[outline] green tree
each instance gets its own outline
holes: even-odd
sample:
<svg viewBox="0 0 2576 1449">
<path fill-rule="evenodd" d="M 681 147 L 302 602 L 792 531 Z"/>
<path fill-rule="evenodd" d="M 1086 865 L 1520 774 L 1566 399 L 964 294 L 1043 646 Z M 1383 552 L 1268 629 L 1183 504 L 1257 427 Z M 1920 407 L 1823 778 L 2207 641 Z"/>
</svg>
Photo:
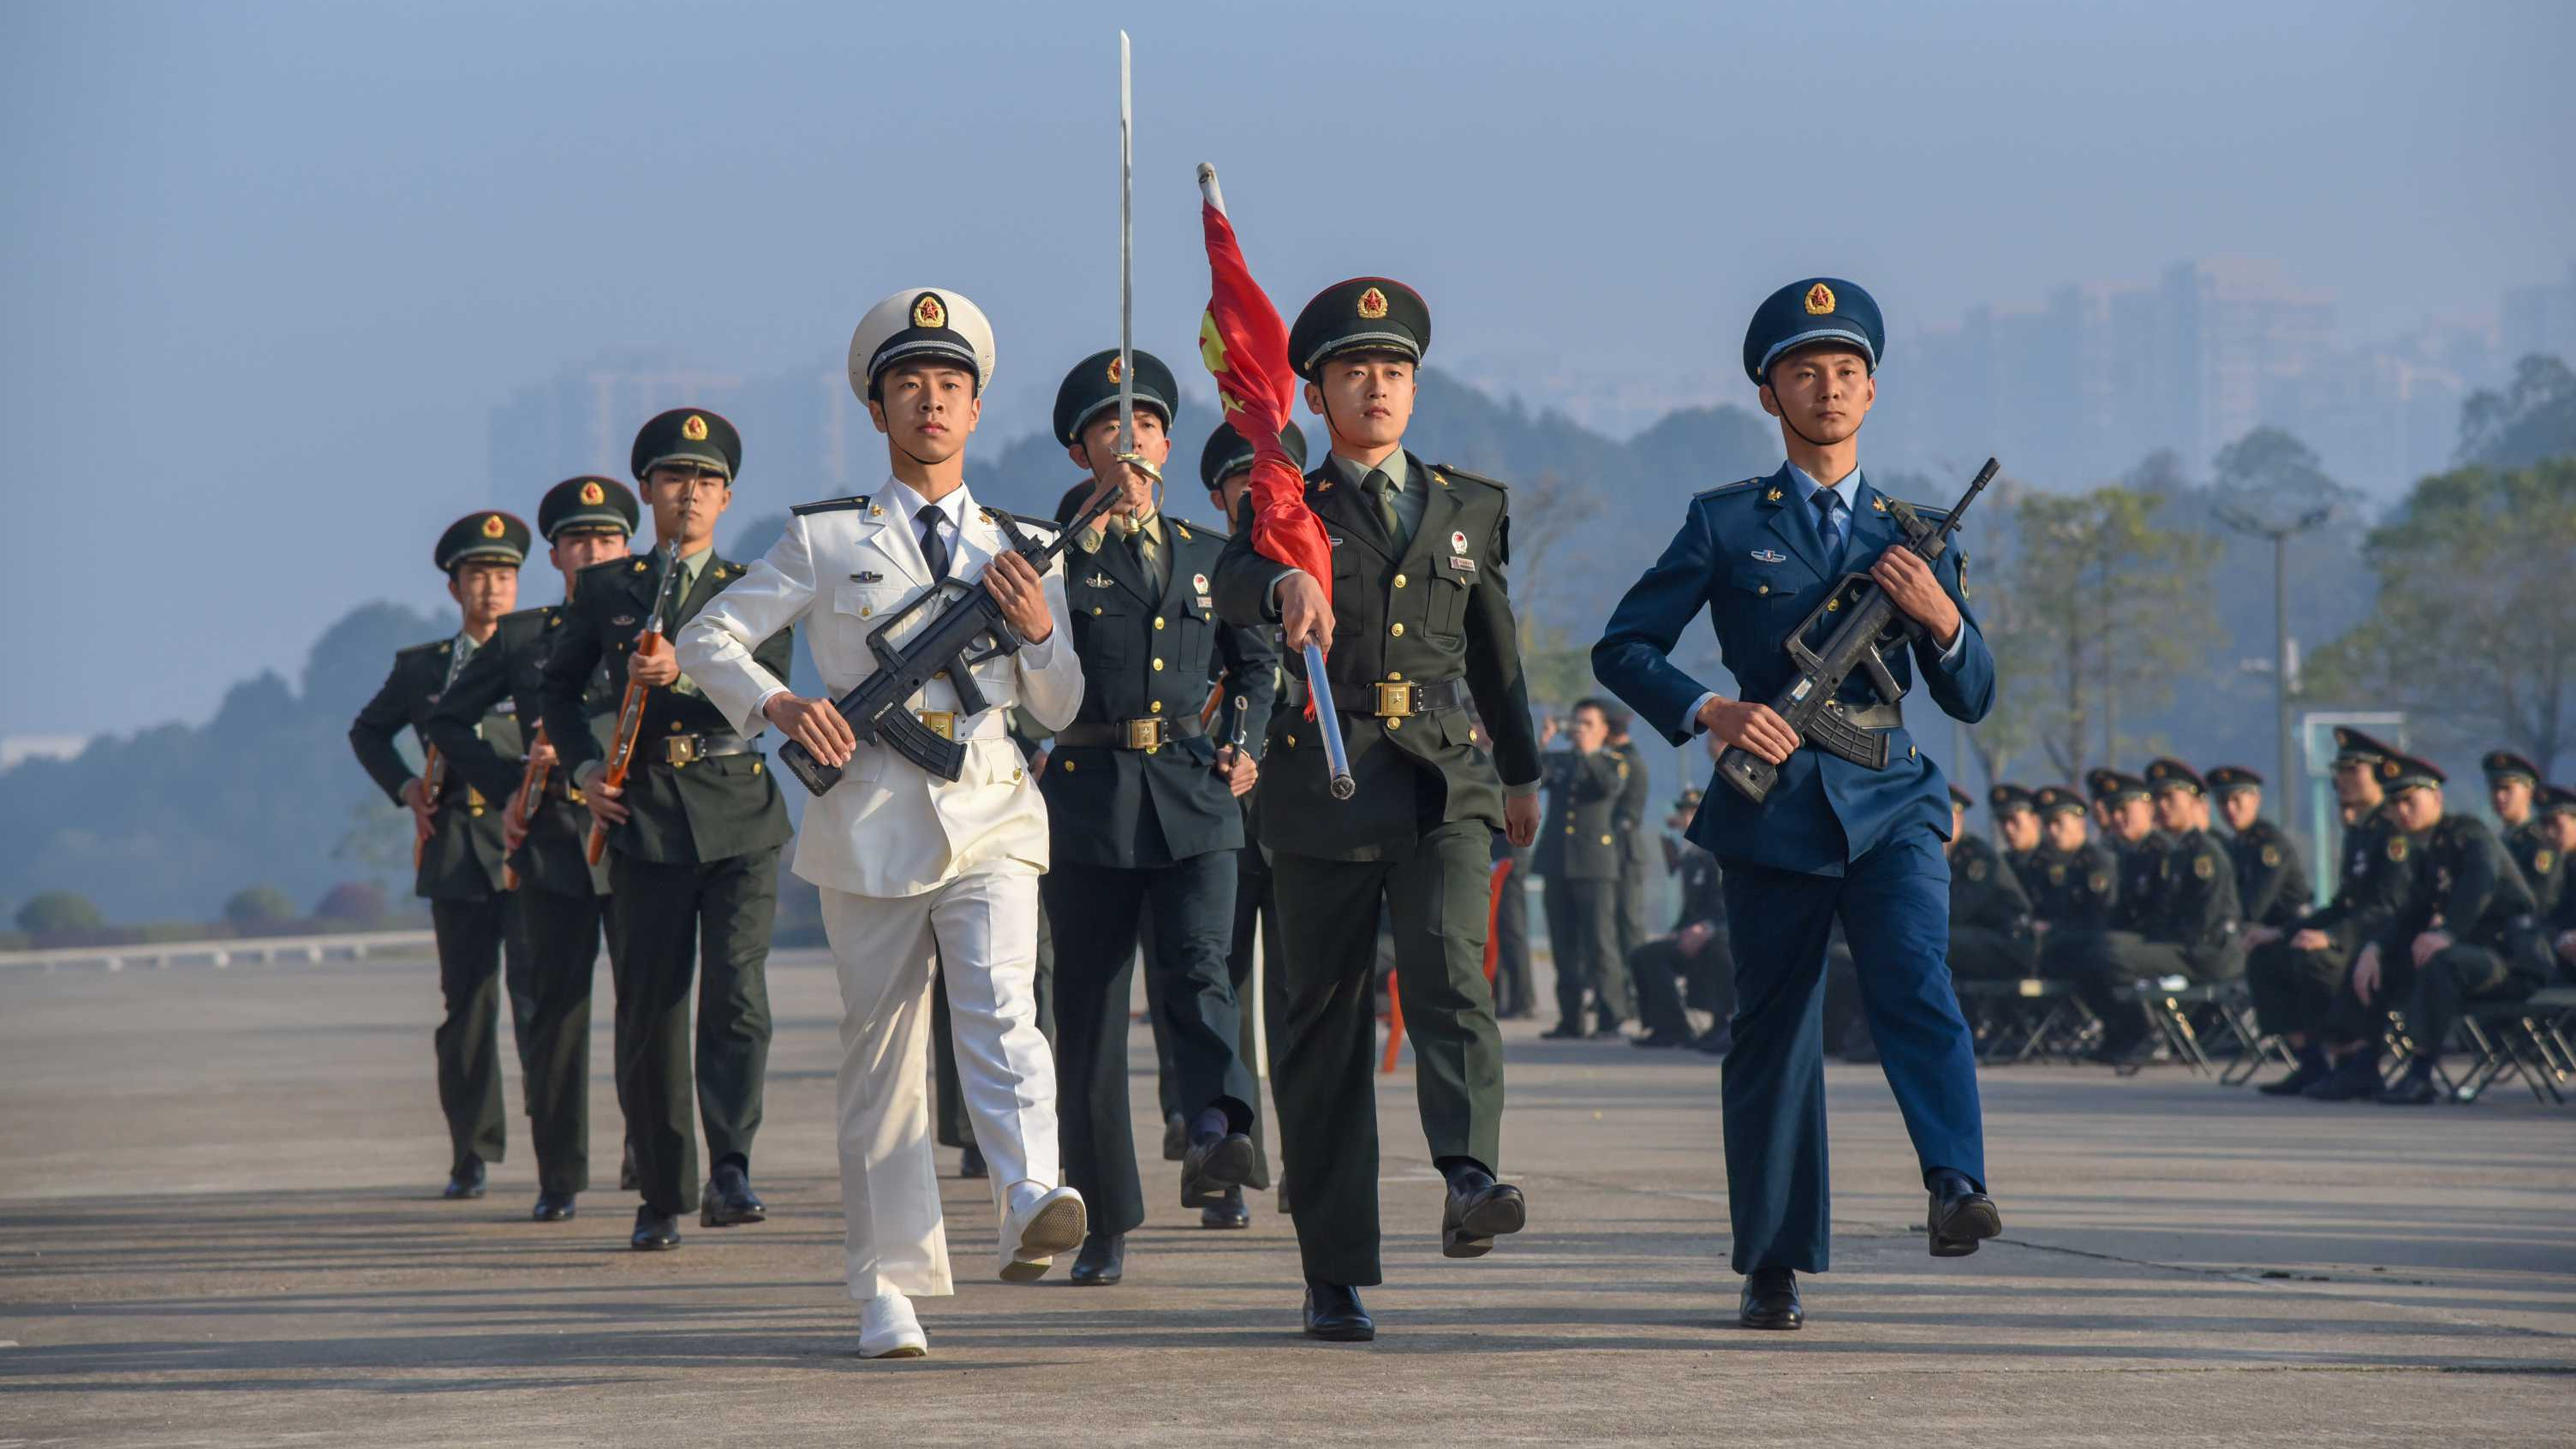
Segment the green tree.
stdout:
<svg viewBox="0 0 2576 1449">
<path fill-rule="evenodd" d="M 2421 480 L 2393 515 L 2369 535 L 2363 556 L 2381 585 L 2376 606 L 2366 621 L 2313 656 L 2305 693 L 2312 698 L 2360 700 L 2417 714 L 2429 734 L 2451 743 L 2478 746 L 2500 739 L 2551 772 L 2576 726 L 2576 590 L 2568 586 L 2576 550 L 2576 458 L 2561 458 L 2506 472 L 2472 466 Z"/>
<path fill-rule="evenodd" d="M 264 927 L 294 920 L 298 916 L 293 903 L 283 892 L 272 886 L 254 884 L 233 894 L 223 908 L 224 919 L 238 927 Z"/>
<path fill-rule="evenodd" d="M 2560 358 L 2537 354 L 2520 359 L 2513 380 L 2503 392 L 2485 389 L 2471 395 L 2462 407 L 2458 461 L 2502 469 L 2526 467 L 2546 459 L 2576 456 L 2576 376 Z"/>
<path fill-rule="evenodd" d="M 92 932 L 104 929 L 107 923 L 103 914 L 88 898 L 75 892 L 51 889 L 32 896 L 16 912 L 15 921 L 20 929 L 36 937 Z"/>
<path fill-rule="evenodd" d="M 2060 779 L 2076 779 L 2089 763 L 2117 761 L 2131 740 L 2119 727 L 2123 712 L 2140 719 L 2170 700 L 2175 679 L 2198 664 L 2217 627 L 2209 605 L 2209 569 L 2218 545 L 2205 535 L 2159 526 L 2164 498 L 2132 487 L 2108 486 L 2083 494 L 2021 493 L 2010 509 L 2016 548 L 2003 565 L 1999 596 L 1978 601 L 1983 629 L 1996 655 L 2000 680 L 1997 709 L 1975 738 L 1990 775 L 2013 753 L 2036 745 Z"/>
</svg>

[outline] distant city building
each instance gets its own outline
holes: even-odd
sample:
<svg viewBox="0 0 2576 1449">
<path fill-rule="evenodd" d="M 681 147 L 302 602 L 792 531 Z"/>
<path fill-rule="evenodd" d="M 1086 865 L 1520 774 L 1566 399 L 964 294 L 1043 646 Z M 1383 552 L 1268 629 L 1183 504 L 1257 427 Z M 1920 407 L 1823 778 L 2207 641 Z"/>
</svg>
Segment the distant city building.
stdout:
<svg viewBox="0 0 2576 1449">
<path fill-rule="evenodd" d="M 508 497 L 584 471 L 626 477 L 632 439 L 641 422 L 670 407 L 697 405 L 721 413 L 740 427 L 745 439 L 744 480 L 773 507 L 848 490 L 860 456 L 877 466 L 872 427 L 837 361 L 760 377 L 678 367 L 660 353 L 619 353 L 564 367 L 542 382 L 521 388 L 490 413 L 489 454 L 493 486 Z"/>
<path fill-rule="evenodd" d="M 2510 288 L 2505 292 L 2500 329 L 2506 366 L 2535 353 L 2553 355 L 2576 366 L 2576 263 L 2571 263 L 2563 281 Z"/>
</svg>

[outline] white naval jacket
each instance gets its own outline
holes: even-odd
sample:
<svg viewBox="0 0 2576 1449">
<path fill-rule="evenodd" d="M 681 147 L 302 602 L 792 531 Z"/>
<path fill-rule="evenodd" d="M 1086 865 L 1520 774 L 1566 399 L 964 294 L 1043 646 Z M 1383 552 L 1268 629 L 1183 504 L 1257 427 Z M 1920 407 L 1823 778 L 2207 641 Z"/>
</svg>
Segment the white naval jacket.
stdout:
<svg viewBox="0 0 2576 1449">
<path fill-rule="evenodd" d="M 933 776 L 883 744 L 861 743 L 836 788 L 807 804 L 793 865 L 796 875 L 823 888 L 893 898 L 927 892 L 975 867 L 1008 860 L 1042 872 L 1050 862 L 1047 807 L 1006 730 L 1009 709 L 1016 704 L 1050 732 L 1074 720 L 1085 684 L 1071 640 L 1061 564 L 1046 574 L 1043 588 L 1055 628 L 1046 641 L 973 667 L 991 709 L 955 720 L 955 737 L 969 745 L 964 774 L 954 783 Z M 764 726 L 762 703 L 785 688 L 751 654 L 758 642 L 800 620 L 830 698 L 849 692 L 879 667 L 867 638 L 896 609 L 932 583 L 911 519 L 862 498 L 798 509 L 769 553 L 707 604 L 675 641 L 679 664 L 745 736 Z M 999 527 L 968 493 L 949 577 L 972 581 L 1009 545 Z M 935 680 L 910 702 L 917 710 L 955 711 L 955 694 L 945 681 Z M 896 637 L 908 637 L 936 612 L 925 608 Z"/>
</svg>

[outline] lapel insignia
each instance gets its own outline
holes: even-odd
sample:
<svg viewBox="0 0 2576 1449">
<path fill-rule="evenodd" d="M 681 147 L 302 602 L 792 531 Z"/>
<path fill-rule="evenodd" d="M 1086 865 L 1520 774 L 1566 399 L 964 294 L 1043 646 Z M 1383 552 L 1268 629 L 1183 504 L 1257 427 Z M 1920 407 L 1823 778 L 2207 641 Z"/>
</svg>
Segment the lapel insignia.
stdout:
<svg viewBox="0 0 2576 1449">
<path fill-rule="evenodd" d="M 1882 514 L 1887 513 L 1887 504 L 1884 496 L 1874 496 L 1872 500 L 1873 511 Z"/>
<path fill-rule="evenodd" d="M 1190 541 L 1192 536 L 1186 526 L 1174 520 L 1173 526 L 1182 541 Z"/>
<path fill-rule="evenodd" d="M 1203 573 L 1195 573 L 1192 579 L 1194 593 L 1204 596 L 1210 593 L 1210 582 L 1207 575 Z"/>
<path fill-rule="evenodd" d="M 881 582 L 883 576 L 878 572 L 870 570 L 854 573 L 849 576 L 852 581 L 860 583 L 872 583 Z"/>
<path fill-rule="evenodd" d="M 649 564 L 646 559 L 638 558 L 633 565 L 633 572 L 640 574 L 647 571 Z"/>
<path fill-rule="evenodd" d="M 1775 486 L 1768 490 L 1765 496 L 1766 501 L 1777 502 L 1782 498 L 1783 494 L 1781 489 Z"/>
<path fill-rule="evenodd" d="M 1777 564 L 1786 560 L 1786 555 L 1774 550 L 1766 549 L 1752 551 L 1750 557 L 1758 562 L 1766 564 Z"/>
<path fill-rule="evenodd" d="M 1468 554 L 1468 539 L 1462 530 L 1455 530 L 1450 537 L 1453 553 L 1462 557 Z"/>
</svg>

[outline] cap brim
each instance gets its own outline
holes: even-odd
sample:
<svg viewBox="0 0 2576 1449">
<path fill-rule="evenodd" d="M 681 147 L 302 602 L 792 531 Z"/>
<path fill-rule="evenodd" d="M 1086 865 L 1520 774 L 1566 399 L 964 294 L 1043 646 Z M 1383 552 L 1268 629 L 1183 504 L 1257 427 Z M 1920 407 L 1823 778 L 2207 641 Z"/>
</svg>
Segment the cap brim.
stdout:
<svg viewBox="0 0 2576 1449">
<path fill-rule="evenodd" d="M 639 481 L 647 477 L 656 467 L 685 462 L 697 467 L 710 468 L 724 475 L 730 483 L 732 476 L 731 465 L 719 454 L 705 454 L 686 452 L 672 452 L 653 458 L 636 471 Z"/>
<path fill-rule="evenodd" d="M 896 363 L 926 357 L 943 358 L 957 363 L 981 382 L 982 376 L 979 360 L 970 347 L 939 338 L 924 337 L 887 345 L 874 356 L 869 365 L 868 375 L 871 382 Z"/>
<path fill-rule="evenodd" d="M 1077 440 L 1096 418 L 1105 412 L 1115 412 L 1118 401 L 1114 396 L 1096 403 L 1077 415 L 1067 431 Z M 1160 414 L 1167 430 L 1170 426 L 1173 409 L 1163 400 L 1140 391 L 1134 395 L 1134 402 L 1139 411 L 1150 408 Z"/>
<path fill-rule="evenodd" d="M 1314 349 L 1300 365 L 1300 371 L 1309 369 L 1332 357 L 1362 351 L 1389 350 L 1403 353 L 1412 361 L 1418 364 L 1423 354 L 1421 344 L 1409 334 L 1389 331 L 1341 335 Z"/>
<path fill-rule="evenodd" d="M 1756 370 L 1758 374 L 1766 376 L 1771 365 L 1782 355 L 1798 348 L 1822 342 L 1849 342 L 1867 359 L 1873 372 L 1877 361 L 1875 349 L 1865 334 L 1843 327 L 1817 329 L 1794 335 L 1775 344 L 1763 356 Z"/>
</svg>

